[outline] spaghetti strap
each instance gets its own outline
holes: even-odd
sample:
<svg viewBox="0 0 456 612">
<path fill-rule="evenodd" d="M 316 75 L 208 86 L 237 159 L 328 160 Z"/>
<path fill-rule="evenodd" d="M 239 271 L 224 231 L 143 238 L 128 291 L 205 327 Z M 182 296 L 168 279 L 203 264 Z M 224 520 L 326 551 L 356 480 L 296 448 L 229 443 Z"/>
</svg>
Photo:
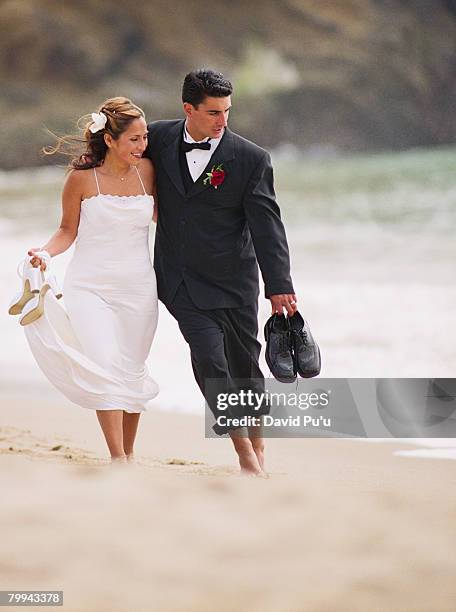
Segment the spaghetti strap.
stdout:
<svg viewBox="0 0 456 612">
<path fill-rule="evenodd" d="M 138 177 L 140 181 L 144 194 L 145 195 L 147 195 L 143 182 L 141 178 L 141 176 L 136 166 L 134 166 L 138 175 Z"/>
<path fill-rule="evenodd" d="M 97 186 L 98 194 L 98 195 L 102 195 L 100 193 L 100 190 L 97 176 L 96 172 L 95 167 L 93 169 L 94 173 Z"/>
</svg>

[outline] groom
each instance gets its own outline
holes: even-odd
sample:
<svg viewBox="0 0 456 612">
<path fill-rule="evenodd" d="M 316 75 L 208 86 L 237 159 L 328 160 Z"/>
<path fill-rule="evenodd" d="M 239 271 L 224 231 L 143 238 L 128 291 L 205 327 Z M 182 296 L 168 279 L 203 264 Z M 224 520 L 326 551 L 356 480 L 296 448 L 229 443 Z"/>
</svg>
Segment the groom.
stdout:
<svg viewBox="0 0 456 612">
<path fill-rule="evenodd" d="M 218 378 L 230 390 L 236 389 L 236 379 L 251 380 L 251 388 L 262 384 L 263 377 L 258 364 L 261 346 L 257 340 L 259 283 L 257 261 L 265 284 L 265 295 L 271 302 L 273 312 L 293 314 L 296 309 L 296 298 L 291 280 L 289 254 L 285 232 L 275 198 L 270 156 L 265 150 L 229 130 L 227 125 L 231 104 L 232 84 L 221 74 L 211 70 L 199 70 L 188 73 L 183 83 L 182 96 L 185 119 L 156 121 L 149 124 L 149 143 L 145 154 L 155 165 L 158 202 L 158 218 L 154 256 L 159 298 L 177 321 L 182 334 L 189 345 L 195 378 L 216 418 L 220 415 L 214 394 L 207 389 L 206 380 Z M 216 423 L 213 429 L 219 436 L 228 432 L 236 449 L 242 472 L 258 474 L 264 469 L 264 442 L 258 428 L 249 428 L 247 436 Z"/>
</svg>

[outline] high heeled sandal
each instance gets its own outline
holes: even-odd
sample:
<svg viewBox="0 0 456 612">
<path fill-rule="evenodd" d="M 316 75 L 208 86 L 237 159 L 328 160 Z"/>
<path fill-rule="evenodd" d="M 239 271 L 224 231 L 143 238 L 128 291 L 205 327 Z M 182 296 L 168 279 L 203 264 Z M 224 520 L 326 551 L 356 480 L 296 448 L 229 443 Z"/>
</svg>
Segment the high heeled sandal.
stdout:
<svg viewBox="0 0 456 612">
<path fill-rule="evenodd" d="M 10 303 L 8 311 L 9 315 L 16 315 L 21 314 L 27 303 L 39 294 L 42 283 L 41 269 L 37 268 L 33 268 L 28 260 L 24 259 L 17 267 L 17 274 L 22 280 L 22 290 L 16 294 Z M 19 269 L 23 264 L 22 275 Z"/>
<path fill-rule="evenodd" d="M 57 280 L 55 276 L 50 274 L 51 257 L 47 251 L 43 250 L 35 253 L 35 256 L 40 258 L 44 260 L 46 265 L 46 269 L 42 277 L 42 281 L 48 283 L 55 297 L 58 299 L 62 298 L 63 294 L 58 285 Z"/>
<path fill-rule="evenodd" d="M 35 255 L 45 260 L 47 273 L 45 273 L 38 267 L 36 268 L 31 265 L 29 257 L 20 262 L 17 269 L 17 274 L 22 280 L 22 290 L 15 295 L 9 306 L 8 313 L 11 315 L 17 315 L 22 314 L 27 305 L 31 304 L 29 309 L 27 309 L 27 313 L 37 305 L 36 299 L 32 304 L 33 299 L 38 297 L 45 282 L 52 291 L 57 299 L 62 298 L 63 294 L 59 287 L 55 276 L 49 273 L 51 257 L 46 251 L 39 251 Z M 22 274 L 19 270 L 22 264 Z"/>
<path fill-rule="evenodd" d="M 63 296 L 63 294 L 61 290 L 58 285 L 56 277 L 54 275 L 50 275 L 46 278 L 45 282 L 48 284 L 54 295 L 57 299 L 61 299 Z"/>
<path fill-rule="evenodd" d="M 46 281 L 40 289 L 39 294 L 35 296 L 32 300 L 28 302 L 23 311 L 23 315 L 19 321 L 20 325 L 25 326 L 30 324 L 34 322 L 40 318 L 44 313 L 44 301 L 47 291 L 51 289 L 51 287 Z"/>
</svg>

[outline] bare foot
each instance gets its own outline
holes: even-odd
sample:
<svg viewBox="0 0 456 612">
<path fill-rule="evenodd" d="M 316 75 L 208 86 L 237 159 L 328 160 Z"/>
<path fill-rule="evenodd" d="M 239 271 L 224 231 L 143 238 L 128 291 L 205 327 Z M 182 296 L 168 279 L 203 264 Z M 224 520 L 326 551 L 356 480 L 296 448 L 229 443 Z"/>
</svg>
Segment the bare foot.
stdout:
<svg viewBox="0 0 456 612">
<path fill-rule="evenodd" d="M 262 435 L 262 426 L 257 426 L 253 427 L 248 427 L 248 437 L 261 469 L 264 473 L 265 468 L 265 464 L 264 455 L 265 448 L 264 439 Z"/>
<path fill-rule="evenodd" d="M 254 454 L 253 450 L 244 452 L 238 454 L 239 463 L 241 468 L 241 475 L 248 476 L 256 476 L 262 473 L 262 470 L 255 453 Z"/>
<path fill-rule="evenodd" d="M 244 436 L 237 429 L 229 433 L 236 451 L 241 469 L 241 475 L 255 476 L 260 475 L 264 472 L 263 471 L 259 462 L 251 441 L 248 436 Z M 260 440 L 256 440 L 258 447 Z"/>
<path fill-rule="evenodd" d="M 126 464 L 127 462 L 127 456 L 123 455 L 119 455 L 121 456 L 111 456 L 111 465 L 119 465 Z"/>
<path fill-rule="evenodd" d="M 256 456 L 261 469 L 264 473 L 265 466 L 264 457 L 264 444 L 258 444 L 258 445 L 253 442 L 252 444 L 254 452 Z"/>
</svg>

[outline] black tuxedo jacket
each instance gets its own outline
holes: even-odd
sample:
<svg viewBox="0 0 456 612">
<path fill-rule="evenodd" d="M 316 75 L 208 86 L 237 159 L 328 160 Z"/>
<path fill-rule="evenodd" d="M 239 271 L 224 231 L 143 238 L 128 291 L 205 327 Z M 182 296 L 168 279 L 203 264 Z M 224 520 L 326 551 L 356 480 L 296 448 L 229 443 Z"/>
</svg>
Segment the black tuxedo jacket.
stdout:
<svg viewBox="0 0 456 612">
<path fill-rule="evenodd" d="M 158 201 L 158 217 L 154 253 L 154 263 L 160 300 L 166 304 L 171 303 L 179 285 L 184 280 L 189 294 L 195 305 L 200 309 L 235 308 L 256 302 L 258 296 L 258 261 L 265 285 L 265 296 L 283 293 L 294 293 L 290 273 L 289 254 L 285 232 L 275 198 L 272 167 L 269 154 L 253 143 L 226 129 L 222 139 L 201 176 L 186 192 L 179 162 L 179 149 L 183 136 L 184 120 L 168 120 L 149 123 L 149 141 L 145 156 L 150 158 L 155 165 Z M 203 182 L 207 172 L 219 163 L 225 171 L 225 181 L 216 188 Z"/>
</svg>

